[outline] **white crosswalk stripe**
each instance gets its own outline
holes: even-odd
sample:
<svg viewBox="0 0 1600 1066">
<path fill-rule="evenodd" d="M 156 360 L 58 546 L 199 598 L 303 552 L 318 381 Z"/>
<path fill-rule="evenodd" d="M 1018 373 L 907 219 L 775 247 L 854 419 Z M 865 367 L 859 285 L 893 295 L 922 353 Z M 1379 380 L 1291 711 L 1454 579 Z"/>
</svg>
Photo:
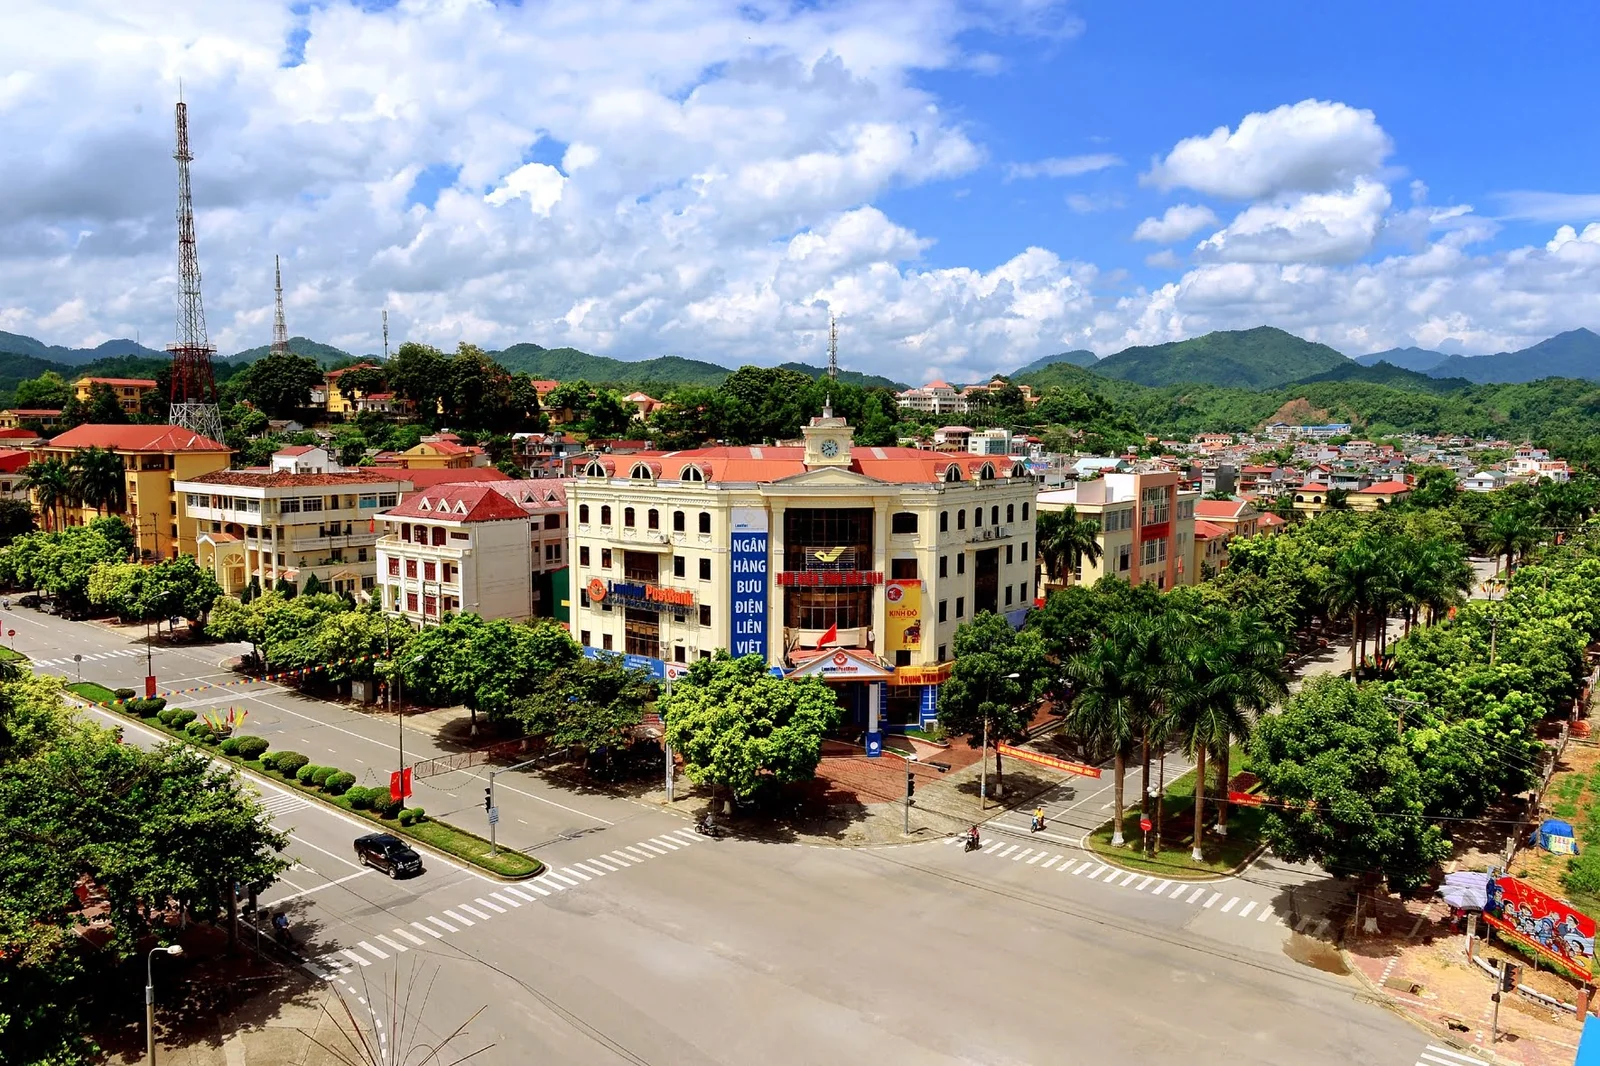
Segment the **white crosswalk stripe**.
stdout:
<svg viewBox="0 0 1600 1066">
<path fill-rule="evenodd" d="M 412 927 L 426 933 L 436 939 L 442 939 L 442 934 L 429 927 L 417 922 L 411 922 Z M 453 929 L 448 931 L 454 931 Z"/>
<path fill-rule="evenodd" d="M 491 916 L 467 904 L 458 904 L 457 909 L 464 911 L 473 916 L 481 921 L 486 921 L 490 920 Z M 445 913 L 458 917 L 451 912 L 447 910 Z"/>
<path fill-rule="evenodd" d="M 652 838 L 652 841 L 667 847 L 673 850 L 678 850 L 686 846 L 681 842 L 659 836 Z"/>
<path fill-rule="evenodd" d="M 1417 1066 L 1482 1066 L 1484 1060 L 1458 1051 L 1436 1045 L 1430 1044 L 1418 1055 Z"/>
<path fill-rule="evenodd" d="M 360 941 L 357 946 L 380 960 L 389 958 L 388 954 L 366 941 Z"/>
<path fill-rule="evenodd" d="M 405 946 L 385 935 L 380 934 L 376 938 L 395 951 L 401 953 L 410 950 Z"/>
<path fill-rule="evenodd" d="M 349 949 L 341 949 L 341 954 L 353 960 L 361 966 L 365 967 L 372 965 L 369 961 L 359 954 Z"/>
<path fill-rule="evenodd" d="M 297 796 L 281 792 L 275 789 L 269 789 L 262 794 L 262 806 L 273 819 L 301 810 L 309 806 L 309 802 Z"/>
<path fill-rule="evenodd" d="M 520 907 L 521 903 L 516 899 L 512 898 L 505 894 L 500 892 L 491 892 L 490 896 L 514 908 Z"/>
<path fill-rule="evenodd" d="M 457 927 L 439 918 L 430 915 L 426 920 L 443 929 L 447 932 L 454 933 L 460 931 Z M 470 925 L 470 922 L 463 922 L 463 924 Z"/>
<path fill-rule="evenodd" d="M 392 931 L 397 935 L 404 938 L 414 945 L 422 945 L 425 943 L 422 939 L 407 931 L 397 927 Z"/>
<path fill-rule="evenodd" d="M 464 917 L 453 910 L 447 909 L 442 912 L 453 921 L 465 927 L 470 927 L 476 924 L 473 920 Z M 453 932 L 457 930 L 450 930 Z"/>
<path fill-rule="evenodd" d="M 477 897 L 475 902 L 497 913 L 506 913 L 506 908 L 501 906 L 481 897 Z M 469 909 L 469 913 L 477 914 L 477 911 Z M 484 915 L 486 921 L 490 916 Z M 468 909 L 463 905 L 463 909 Z"/>
</svg>

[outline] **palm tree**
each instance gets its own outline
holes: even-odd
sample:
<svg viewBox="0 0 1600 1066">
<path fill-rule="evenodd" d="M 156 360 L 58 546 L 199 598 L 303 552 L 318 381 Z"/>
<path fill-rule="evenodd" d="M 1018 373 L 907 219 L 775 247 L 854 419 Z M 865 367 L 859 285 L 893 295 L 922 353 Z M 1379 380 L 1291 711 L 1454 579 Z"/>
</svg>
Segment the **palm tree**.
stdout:
<svg viewBox="0 0 1600 1066">
<path fill-rule="evenodd" d="M 1218 758 L 1220 799 L 1218 832 L 1225 836 L 1230 744 L 1247 739 L 1255 719 L 1288 691 L 1283 663 L 1283 641 L 1254 610 L 1235 615 L 1217 612 L 1205 618 L 1202 638 L 1188 643 L 1183 654 L 1184 686 L 1178 691 L 1172 711 L 1173 725 L 1195 763 L 1194 835 L 1191 856 L 1196 862 L 1203 861 L 1204 810 L 1207 754 L 1215 752 Z"/>
<path fill-rule="evenodd" d="M 1136 736 L 1141 733 L 1139 674 L 1145 641 L 1141 620 L 1126 617 L 1112 619 L 1103 638 L 1089 650 L 1068 660 L 1065 671 L 1076 695 L 1065 722 L 1067 731 L 1087 744 L 1112 753 L 1114 781 L 1113 846 L 1124 845 L 1122 832 L 1126 762 Z"/>
<path fill-rule="evenodd" d="M 1451 542 L 1437 539 L 1401 540 L 1399 548 L 1400 557 L 1397 569 L 1397 584 L 1405 617 L 1405 633 L 1409 634 L 1413 625 L 1421 621 L 1421 609 L 1426 607 L 1430 624 L 1461 599 L 1461 593 L 1471 587 L 1473 575 L 1458 546 Z"/>
<path fill-rule="evenodd" d="M 1521 507 L 1499 509 L 1492 515 L 1485 533 L 1485 547 L 1493 558 L 1505 557 L 1507 577 L 1518 558 L 1538 543 L 1538 530 L 1534 516 Z"/>
<path fill-rule="evenodd" d="M 1078 518 L 1075 507 L 1068 505 L 1058 512 L 1039 510 L 1036 525 L 1037 541 L 1036 554 L 1045 565 L 1047 582 L 1053 578 L 1060 584 L 1069 585 L 1073 583 L 1076 572 L 1085 558 L 1092 564 L 1101 558 L 1103 549 L 1098 539 L 1100 527 L 1097 521 Z"/>
<path fill-rule="evenodd" d="M 1363 613 L 1369 604 L 1367 583 L 1377 562 L 1363 542 L 1357 541 L 1338 553 L 1332 565 L 1329 584 L 1324 591 L 1324 608 L 1330 618 L 1343 617 L 1349 619 L 1351 627 L 1351 648 L 1350 671 L 1354 677 L 1358 664 L 1358 648 L 1362 632 L 1361 624 Z"/>
<path fill-rule="evenodd" d="M 90 447 L 74 453 L 70 466 L 73 487 L 77 496 L 85 502 L 94 504 L 98 513 L 124 511 L 125 485 L 125 467 L 122 458 L 112 451 L 98 447 Z"/>
<path fill-rule="evenodd" d="M 72 478 L 66 464 L 57 458 L 33 461 L 24 469 L 22 487 L 33 495 L 37 505 L 49 528 L 59 529 L 62 523 L 64 507 L 72 495 Z"/>
</svg>

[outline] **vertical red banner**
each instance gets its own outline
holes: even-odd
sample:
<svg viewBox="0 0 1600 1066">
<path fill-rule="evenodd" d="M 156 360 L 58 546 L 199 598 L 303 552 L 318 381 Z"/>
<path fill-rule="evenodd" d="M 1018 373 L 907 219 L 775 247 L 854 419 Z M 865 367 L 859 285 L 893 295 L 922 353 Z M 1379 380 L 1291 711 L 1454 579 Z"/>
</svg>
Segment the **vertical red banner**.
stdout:
<svg viewBox="0 0 1600 1066">
<path fill-rule="evenodd" d="M 408 767 L 403 770 L 391 771 L 390 796 L 393 801 L 403 803 L 412 793 L 412 769 Z"/>
</svg>

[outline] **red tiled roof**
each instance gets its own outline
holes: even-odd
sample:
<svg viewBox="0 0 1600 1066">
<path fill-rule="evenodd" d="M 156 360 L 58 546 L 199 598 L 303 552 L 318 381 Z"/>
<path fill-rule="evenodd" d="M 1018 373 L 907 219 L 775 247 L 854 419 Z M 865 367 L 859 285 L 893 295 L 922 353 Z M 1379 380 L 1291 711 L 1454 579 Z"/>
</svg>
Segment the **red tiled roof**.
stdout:
<svg viewBox="0 0 1600 1066">
<path fill-rule="evenodd" d="M 377 369 L 376 365 L 369 362 L 363 361 L 355 365 L 337 370 L 330 371 L 325 374 L 325 378 L 332 379 L 336 379 L 349 371 L 361 369 Z"/>
<path fill-rule="evenodd" d="M 418 448 L 426 447 L 434 449 L 439 455 L 457 455 L 468 454 L 473 450 L 468 447 L 454 442 L 442 440 L 420 442 Z"/>
<path fill-rule="evenodd" d="M 718 447 L 665 452 L 646 452 L 595 457 L 612 476 L 626 476 L 635 464 L 644 463 L 666 480 L 678 480 L 684 465 L 700 466 L 707 480 L 717 482 L 774 482 L 806 472 L 803 446 L 772 446 L 768 447 Z M 849 470 L 891 484 L 943 482 L 948 467 L 957 467 L 963 480 L 971 480 L 987 464 L 992 465 L 997 477 L 1005 477 L 1016 460 L 1008 456 L 987 456 L 937 452 L 905 447 L 853 447 Z"/>
<path fill-rule="evenodd" d="M 274 454 L 294 457 L 306 454 L 313 450 L 315 446 L 305 445 L 300 446 L 290 446 L 281 448 Z"/>
<path fill-rule="evenodd" d="M 1358 491 L 1365 494 L 1389 494 L 1410 491 L 1410 486 L 1403 482 L 1397 481 L 1387 481 L 1374 484 Z"/>
<path fill-rule="evenodd" d="M 527 518 L 527 513 L 518 505 L 497 490 L 498 486 L 483 484 L 441 484 L 408 496 L 399 506 L 382 513 L 387 518 L 435 519 L 464 523 Z"/>
<path fill-rule="evenodd" d="M 67 431 L 50 440 L 48 446 L 52 448 L 77 448 L 99 447 L 118 451 L 141 452 L 230 452 L 228 446 L 179 427 L 168 425 L 106 425 L 84 424 Z"/>
<path fill-rule="evenodd" d="M 1202 520 L 1195 520 L 1194 534 L 1197 539 L 1207 539 L 1225 536 L 1229 536 L 1229 530 L 1218 524 Z"/>
<path fill-rule="evenodd" d="M 461 469 L 407 469 L 398 471 L 398 477 L 411 483 L 415 490 L 422 490 L 445 484 L 457 484 L 510 481 L 510 477 L 494 467 L 480 467 Z"/>
<path fill-rule="evenodd" d="M 1249 505 L 1242 500 L 1207 500 L 1203 499 L 1195 502 L 1195 515 L 1200 518 L 1224 518 L 1237 519 Z"/>
<path fill-rule="evenodd" d="M 0 472 L 15 473 L 23 469 L 32 461 L 33 455 L 29 451 L 17 449 L 5 449 L 0 451 Z"/>
<path fill-rule="evenodd" d="M 535 478 L 485 482 L 489 486 L 530 513 L 566 509 L 566 481 L 556 478 Z"/>
<path fill-rule="evenodd" d="M 115 386 L 154 388 L 158 383 L 152 379 L 114 378 L 110 377 L 89 377 L 80 379 L 78 383 L 86 381 L 92 384 L 99 383 Z"/>
<path fill-rule="evenodd" d="M 182 480 L 178 484 L 196 484 L 222 486 L 274 488 L 281 487 L 321 487 L 345 485 L 394 484 L 406 482 L 405 471 L 380 471 L 363 469 L 359 470 L 324 473 L 296 473 L 284 471 L 249 470 L 232 470 L 218 471 Z"/>
<path fill-rule="evenodd" d="M 1272 512 L 1266 512 L 1261 515 L 1259 522 L 1259 526 L 1277 526 L 1287 524 L 1284 519 Z"/>
<path fill-rule="evenodd" d="M 13 408 L 11 413 L 18 416 L 44 416 L 51 417 L 58 416 L 62 413 L 62 409 L 35 409 Z"/>
<path fill-rule="evenodd" d="M 38 438 L 38 434 L 30 430 L 18 427 L 0 429 L 0 439 L 31 440 Z"/>
</svg>

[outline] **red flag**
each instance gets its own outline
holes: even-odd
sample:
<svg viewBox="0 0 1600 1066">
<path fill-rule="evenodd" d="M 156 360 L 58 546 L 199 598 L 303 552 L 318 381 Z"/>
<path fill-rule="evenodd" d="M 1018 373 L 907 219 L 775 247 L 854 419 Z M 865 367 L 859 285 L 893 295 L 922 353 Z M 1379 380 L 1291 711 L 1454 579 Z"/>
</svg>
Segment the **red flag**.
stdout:
<svg viewBox="0 0 1600 1066">
<path fill-rule="evenodd" d="M 411 785 L 412 779 L 412 769 L 408 767 L 403 770 L 391 771 L 390 796 L 393 801 L 403 803 L 412 793 Z"/>
<path fill-rule="evenodd" d="M 820 648 L 838 640 L 838 628 L 836 624 L 831 626 L 823 635 L 820 640 L 818 646 Z"/>
</svg>

